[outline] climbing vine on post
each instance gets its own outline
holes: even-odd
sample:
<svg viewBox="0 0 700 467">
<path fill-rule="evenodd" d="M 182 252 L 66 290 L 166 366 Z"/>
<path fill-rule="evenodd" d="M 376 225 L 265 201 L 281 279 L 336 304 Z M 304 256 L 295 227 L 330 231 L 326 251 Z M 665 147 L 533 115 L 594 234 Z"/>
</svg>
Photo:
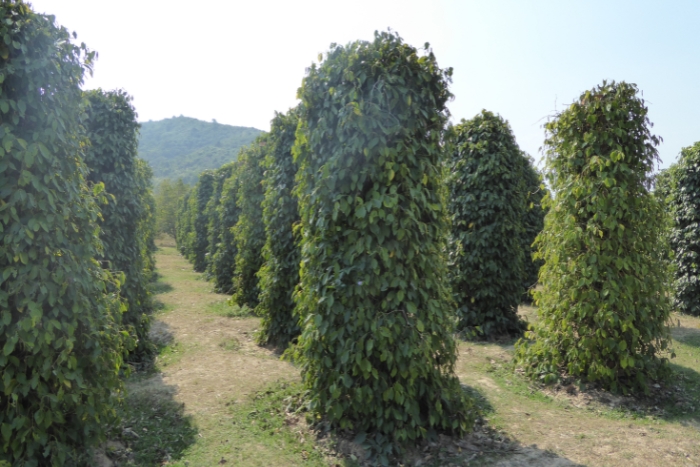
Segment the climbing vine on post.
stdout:
<svg viewBox="0 0 700 467">
<path fill-rule="evenodd" d="M 214 279 L 216 270 L 215 259 L 221 244 L 222 227 L 219 209 L 222 199 L 222 194 L 225 182 L 232 174 L 234 167 L 234 162 L 230 162 L 213 171 L 213 181 L 212 194 L 207 204 L 205 213 L 207 218 L 208 225 L 207 226 L 208 243 L 206 260 L 206 275 L 208 279 Z"/>
<path fill-rule="evenodd" d="M 670 236 L 670 245 L 673 252 L 672 261 L 674 300 L 674 308 L 680 312 L 700 317 L 700 231 L 698 227 L 700 222 L 700 141 L 692 146 L 684 148 L 681 152 L 679 164 L 668 171 L 666 187 L 662 187 L 659 191 L 670 190 L 670 210 L 672 217 Z"/>
<path fill-rule="evenodd" d="M 178 200 L 176 214 L 176 243 L 180 254 L 186 258 L 190 257 L 192 249 L 192 240 L 194 228 L 194 222 L 192 216 L 195 208 L 190 209 L 190 205 L 196 201 L 196 188 L 191 188 L 186 185 L 186 189 Z"/>
<path fill-rule="evenodd" d="M 237 204 L 239 211 L 238 221 L 233 229 L 234 240 L 236 248 L 235 267 L 233 277 L 233 294 L 232 301 L 242 307 L 256 308 L 258 301 L 259 289 L 257 273 L 262 265 L 262 248 L 265 242 L 265 229 L 263 221 L 262 203 L 264 196 L 262 182 L 264 169 L 262 163 L 269 149 L 269 136 L 265 134 L 260 136 L 246 149 L 241 152 L 238 159 L 240 163 Z"/>
<path fill-rule="evenodd" d="M 104 185 L 97 184 L 90 191 L 86 183 L 87 169 L 83 161 L 85 142 L 81 119 L 83 73 L 91 68 L 95 55 L 82 46 L 73 45 L 69 31 L 56 25 L 53 17 L 35 14 L 25 2 L 0 2 L 0 57 L 3 63 L 0 78 L 0 353 L 0 464 L 27 466 L 95 465 L 88 458 L 93 446 L 105 438 L 105 429 L 115 416 L 114 406 L 124 388 L 120 375 L 123 352 L 132 346 L 119 331 L 118 284 L 96 259 L 102 257 L 97 199 Z"/>
<path fill-rule="evenodd" d="M 668 366 L 658 353 L 667 349 L 668 341 L 665 325 L 669 315 L 662 235 L 664 217 L 661 205 L 649 191 L 653 163 L 658 160 L 656 147 L 660 139 L 650 133 L 646 107 L 634 84 L 605 82 L 594 89 L 583 93 L 577 101 L 546 125 L 548 136 L 545 142 L 547 175 L 553 195 L 543 201 L 548 210 L 543 231 L 538 237 L 539 254 L 545 262 L 540 273 L 542 288 L 536 295 L 539 320 L 529 339 L 519 341 L 516 348 L 517 361 L 529 376 L 548 382 L 556 380 L 562 371 L 573 377 L 596 383 L 612 391 L 648 391 L 649 382 L 667 375 Z"/>
<path fill-rule="evenodd" d="M 149 341 L 150 316 L 152 305 L 147 283 L 151 272 L 146 269 L 152 266 L 152 252 L 148 242 L 153 242 L 152 226 L 148 223 L 151 218 L 150 169 L 139 166 L 137 155 L 139 123 L 129 95 L 121 90 L 107 92 L 97 89 L 85 93 L 87 103 L 85 125 L 90 143 L 85 155 L 85 162 L 89 169 L 88 181 L 92 184 L 103 183 L 109 198 L 102 206 L 101 239 L 104 245 L 104 258 L 110 270 L 125 273 L 125 281 L 121 289 L 121 295 L 125 300 L 127 309 L 122 318 L 122 324 L 126 329 L 133 330 L 138 340 L 138 346 L 131 358 L 141 359 L 154 353 L 155 348 Z"/>
<path fill-rule="evenodd" d="M 524 324 L 517 315 L 517 308 L 523 296 L 524 254 L 522 246 L 523 220 L 526 210 L 527 191 L 523 182 L 524 161 L 508 123 L 499 116 L 484 110 L 471 120 L 462 122 L 453 129 L 451 162 L 449 210 L 452 217 L 452 233 L 453 263 L 449 269 L 453 294 L 457 303 L 458 329 L 480 337 L 491 337 L 506 334 L 517 334 L 524 330 Z"/>
<path fill-rule="evenodd" d="M 212 265 L 212 274 L 216 291 L 220 293 L 233 293 L 233 280 L 235 268 L 235 261 L 237 250 L 233 232 L 233 228 L 238 221 L 240 210 L 237 203 L 240 181 L 239 177 L 240 163 L 238 160 L 232 163 L 231 174 L 223 183 L 220 202 L 216 209 L 219 227 L 218 246 L 213 254 Z"/>
<path fill-rule="evenodd" d="M 448 230 L 443 177 L 441 140 L 448 113 L 445 104 L 451 95 L 447 88 L 452 69 L 441 70 L 429 48 L 422 54 L 392 33 L 376 33 L 373 42 L 358 41 L 344 46 L 333 45 L 320 66 L 312 65 L 298 93 L 302 102 L 294 154 L 299 165 L 298 192 L 302 229 L 300 283 L 297 307 L 303 326 L 296 354 L 310 399 L 310 409 L 336 427 L 375 434 L 373 438 L 384 447 L 426 437 L 437 430 L 460 433 L 469 430 L 474 418 L 473 404 L 465 396 L 453 371 L 456 357 L 451 306 L 444 254 Z"/>
<path fill-rule="evenodd" d="M 209 221 L 206 208 L 209 201 L 213 193 L 214 183 L 214 173 L 210 170 L 206 170 L 199 175 L 198 181 L 194 192 L 196 196 L 189 201 L 190 217 L 193 221 L 193 230 L 191 234 L 191 249 L 188 258 L 192 263 L 195 271 L 202 272 L 206 270 L 209 241 L 208 229 Z"/>
<path fill-rule="evenodd" d="M 543 229 L 545 212 L 542 206 L 542 200 L 547 192 L 540 174 L 533 164 L 533 160 L 526 153 L 522 153 L 523 174 L 522 172 L 526 206 L 522 220 L 521 247 L 524 253 L 523 276 L 523 286 L 524 294 L 520 300 L 530 303 L 533 292 L 538 282 L 539 271 L 543 263 L 541 259 L 534 258 L 537 249 L 534 243 L 536 238 Z"/>
<path fill-rule="evenodd" d="M 298 118 L 295 108 L 286 114 L 277 114 L 272 122 L 270 134 L 270 150 L 263 162 L 265 173 L 263 184 L 265 193 L 262 205 L 266 240 L 262 253 L 264 263 L 258 273 L 260 284 L 260 300 L 255 313 L 262 317 L 261 329 L 258 338 L 259 343 L 286 346 L 299 334 L 298 317 L 293 313 L 294 307 L 293 292 L 299 281 L 300 252 L 294 229 L 300 222 L 296 196 L 292 192 L 294 186 L 297 169 L 291 153 L 294 144 Z"/>
</svg>

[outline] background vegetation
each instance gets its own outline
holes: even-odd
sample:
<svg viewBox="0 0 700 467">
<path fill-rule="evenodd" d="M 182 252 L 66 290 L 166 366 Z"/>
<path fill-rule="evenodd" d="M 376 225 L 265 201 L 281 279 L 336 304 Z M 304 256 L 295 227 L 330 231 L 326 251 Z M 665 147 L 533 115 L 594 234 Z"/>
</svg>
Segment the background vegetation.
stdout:
<svg viewBox="0 0 700 467">
<path fill-rule="evenodd" d="M 528 189 L 525 185 L 524 170 L 526 164 L 508 123 L 499 116 L 485 110 L 469 121 L 463 121 L 452 129 L 453 139 L 450 144 L 451 172 L 449 179 L 449 210 L 452 217 L 452 235 L 453 261 L 449 268 L 450 281 L 457 304 L 458 330 L 482 337 L 490 337 L 507 334 L 519 334 L 525 327 L 517 313 L 517 308 L 522 300 L 525 256 L 521 239 L 524 234 L 523 221 L 526 213 Z"/>
<path fill-rule="evenodd" d="M 241 148 L 250 144 L 262 131 L 253 128 L 238 127 L 212 122 L 206 122 L 191 118 L 181 116 L 157 121 L 142 122 L 138 151 L 140 156 L 149 163 L 153 169 L 156 183 L 166 178 L 173 180 L 181 179 L 187 184 L 193 185 L 197 182 L 200 172 L 206 169 L 215 169 L 228 162 L 235 160 Z"/>
</svg>

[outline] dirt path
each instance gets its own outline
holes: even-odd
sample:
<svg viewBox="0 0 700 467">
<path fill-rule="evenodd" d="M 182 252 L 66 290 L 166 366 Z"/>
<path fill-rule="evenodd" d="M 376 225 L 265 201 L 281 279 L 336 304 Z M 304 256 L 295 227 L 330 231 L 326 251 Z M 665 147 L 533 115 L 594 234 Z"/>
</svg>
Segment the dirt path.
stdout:
<svg viewBox="0 0 700 467">
<path fill-rule="evenodd" d="M 208 412 L 220 410 L 222 405 L 278 380 L 293 380 L 299 377 L 292 366 L 282 361 L 271 352 L 256 345 L 253 336 L 259 322 L 258 318 L 245 318 L 233 319 L 207 312 L 207 307 L 227 300 L 227 296 L 211 293 L 211 284 L 201 280 L 201 275 L 193 272 L 190 265 L 181 257 L 169 249 L 161 249 L 158 259 L 159 270 L 174 289 L 158 296 L 168 311 L 159 315 L 156 327 L 158 332 L 172 335 L 177 353 L 182 353 L 171 363 L 166 360 L 163 382 L 177 387 L 177 397 L 191 412 Z"/>
</svg>

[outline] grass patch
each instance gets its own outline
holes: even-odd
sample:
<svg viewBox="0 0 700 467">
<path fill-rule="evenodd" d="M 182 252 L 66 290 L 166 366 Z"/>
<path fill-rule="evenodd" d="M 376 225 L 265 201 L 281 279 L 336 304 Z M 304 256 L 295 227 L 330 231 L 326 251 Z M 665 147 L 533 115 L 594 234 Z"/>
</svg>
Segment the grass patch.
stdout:
<svg viewBox="0 0 700 467">
<path fill-rule="evenodd" d="M 157 281 L 150 284 L 150 289 L 153 294 L 157 295 L 173 291 L 174 290 L 171 284 L 170 284 L 161 279 Z"/>
<path fill-rule="evenodd" d="M 265 447 L 265 451 L 282 453 L 289 465 L 320 466 L 329 466 L 328 453 L 315 442 L 315 434 L 307 427 L 301 384 L 277 383 L 262 391 L 257 392 L 241 403 L 234 402 L 227 404 L 233 420 L 231 434 L 241 445 L 260 445 Z M 248 458 L 245 452 L 239 451 L 239 457 L 232 459 L 234 466 L 258 465 L 255 459 Z M 343 466 L 351 466 L 357 464 L 344 462 Z M 277 457 L 275 462 L 281 462 L 281 458 Z M 329 465 L 342 465 L 334 462 Z"/>
<path fill-rule="evenodd" d="M 240 342 L 237 338 L 233 337 L 224 340 L 218 345 L 225 350 L 232 351 L 236 351 L 240 350 L 241 346 Z"/>
<path fill-rule="evenodd" d="M 238 318 L 254 316 L 252 309 L 246 306 L 241 307 L 235 304 L 229 304 L 228 301 L 216 301 L 208 304 L 206 308 L 207 312 L 222 316 L 229 318 Z"/>
<path fill-rule="evenodd" d="M 164 368 L 170 366 L 179 362 L 182 358 L 185 352 L 183 344 L 179 342 L 175 342 L 161 347 L 160 346 L 156 362 L 159 368 Z"/>
</svg>

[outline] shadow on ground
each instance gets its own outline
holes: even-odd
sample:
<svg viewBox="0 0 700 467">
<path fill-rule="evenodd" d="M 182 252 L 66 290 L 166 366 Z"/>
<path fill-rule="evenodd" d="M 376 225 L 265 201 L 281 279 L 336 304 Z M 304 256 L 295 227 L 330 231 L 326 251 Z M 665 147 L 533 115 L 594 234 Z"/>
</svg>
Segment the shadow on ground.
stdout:
<svg viewBox="0 0 700 467">
<path fill-rule="evenodd" d="M 495 409 L 481 389 L 466 385 L 462 385 L 463 390 L 474 400 L 481 415 L 472 433 L 462 437 L 439 435 L 431 440 L 421 442 L 407 448 L 405 453 L 397 460 L 400 465 L 421 467 L 472 466 L 524 467 L 528 466 L 549 467 L 583 467 L 551 451 L 540 449 L 536 445 L 526 446 L 502 432 L 497 431 L 485 424 L 484 417 L 494 413 Z M 319 440 L 321 445 L 331 449 L 332 453 L 343 459 L 341 466 L 346 467 L 366 467 L 378 465 L 376 461 L 363 446 L 354 442 L 352 435 L 329 434 L 328 438 Z"/>
<path fill-rule="evenodd" d="M 685 344 L 693 347 L 700 348 L 700 329 L 696 328 L 689 327 L 683 326 L 675 327 L 675 326 L 670 329 L 672 337 L 676 340 Z"/>
<path fill-rule="evenodd" d="M 150 289 L 153 294 L 156 295 L 162 294 L 170 292 L 175 289 L 169 283 L 158 280 L 150 285 Z"/>
<path fill-rule="evenodd" d="M 112 464 L 101 464 L 101 466 L 124 467 L 156 467 L 181 458 L 188 447 L 196 442 L 197 431 L 190 416 L 184 414 L 184 405 L 173 400 L 177 389 L 164 383 L 160 374 L 150 375 L 135 374 L 127 383 L 128 394 L 120 411 L 121 423 L 111 428 L 109 442 L 104 450 L 104 457 L 110 460 Z"/>
</svg>

